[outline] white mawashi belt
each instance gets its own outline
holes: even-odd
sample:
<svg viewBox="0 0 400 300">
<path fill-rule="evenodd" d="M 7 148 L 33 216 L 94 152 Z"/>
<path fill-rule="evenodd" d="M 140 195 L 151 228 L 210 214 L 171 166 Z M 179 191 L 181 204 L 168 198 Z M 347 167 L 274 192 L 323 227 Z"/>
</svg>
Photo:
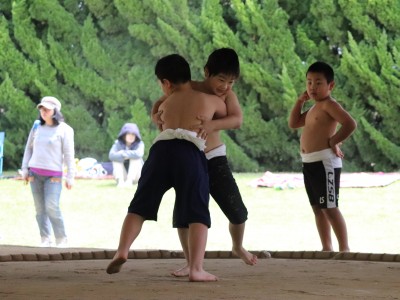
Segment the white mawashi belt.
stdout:
<svg viewBox="0 0 400 300">
<path fill-rule="evenodd" d="M 189 141 L 196 145 L 199 149 L 199 150 L 204 151 L 205 147 L 205 140 L 198 137 L 196 132 L 191 131 L 179 128 L 177 129 L 167 129 L 163 131 L 154 139 L 153 143 L 156 143 L 157 141 L 164 140 L 181 139 Z"/>
<path fill-rule="evenodd" d="M 223 144 L 219 146 L 218 147 L 211 150 L 206 153 L 206 158 L 209 160 L 216 157 L 222 156 L 226 156 L 226 148 L 225 144 Z"/>
<path fill-rule="evenodd" d="M 310 163 L 318 161 L 328 160 L 328 158 L 331 162 L 333 167 L 336 168 L 341 168 L 342 166 L 342 159 L 339 157 L 337 157 L 331 148 L 330 148 L 318 151 L 309 153 L 299 153 L 301 154 L 302 162 L 306 163 Z"/>
</svg>

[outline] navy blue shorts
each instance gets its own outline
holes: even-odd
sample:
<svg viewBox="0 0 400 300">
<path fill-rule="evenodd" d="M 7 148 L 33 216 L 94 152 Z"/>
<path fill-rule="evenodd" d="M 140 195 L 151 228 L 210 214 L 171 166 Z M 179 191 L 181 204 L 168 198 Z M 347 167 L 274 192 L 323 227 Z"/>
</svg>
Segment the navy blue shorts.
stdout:
<svg viewBox="0 0 400 300">
<path fill-rule="evenodd" d="M 176 222 L 177 226 L 182 227 L 192 223 L 202 223 L 208 227 L 212 226 L 208 207 L 209 201 L 209 180 L 207 170 L 207 162 L 204 152 L 200 151 L 193 143 L 185 140 L 177 139 L 165 140 L 156 142 L 151 148 L 148 157 L 143 166 L 137 189 L 128 209 L 128 213 L 135 213 L 141 216 L 146 220 L 157 220 L 157 213 L 164 193 L 171 188 L 175 189 L 176 198 L 175 202 L 176 218 Z"/>
<path fill-rule="evenodd" d="M 243 223 L 247 220 L 248 212 L 243 202 L 239 189 L 233 176 L 226 156 L 219 156 L 208 160 L 208 167 L 209 179 L 210 193 L 216 202 L 230 222 L 230 223 L 238 225 Z M 186 226 L 178 226 L 176 212 L 174 208 L 173 225 L 174 228 L 179 228 L 188 227 L 188 223 Z"/>
</svg>

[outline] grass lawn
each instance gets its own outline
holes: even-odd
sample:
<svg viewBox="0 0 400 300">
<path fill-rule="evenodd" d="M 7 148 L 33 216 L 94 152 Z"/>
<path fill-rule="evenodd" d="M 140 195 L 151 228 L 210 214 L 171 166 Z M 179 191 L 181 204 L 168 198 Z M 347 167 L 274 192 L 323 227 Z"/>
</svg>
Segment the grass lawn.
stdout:
<svg viewBox="0 0 400 300">
<path fill-rule="evenodd" d="M 250 182 L 263 174 L 234 174 L 249 212 L 249 220 L 247 221 L 244 245 L 248 250 L 274 250 L 285 251 L 320 250 L 321 246 L 315 225 L 313 215 L 304 188 L 277 190 L 269 188 L 254 188 L 249 186 Z M 115 249 L 118 244 L 120 229 L 130 201 L 134 193 L 134 188 L 117 189 L 113 180 L 77 180 L 73 190 L 62 189 L 61 204 L 71 247 L 89 247 Z M 400 180 L 388 186 L 379 188 L 342 188 L 340 196 L 340 208 L 347 222 L 350 247 L 353 252 L 400 253 L 400 196 Z M 37 246 L 40 239 L 30 187 L 25 185 L 20 180 L 4 179 L 0 181 L 0 244 L 13 245 Z M 172 227 L 172 210 L 174 199 L 174 192 L 172 190 L 166 193 L 160 208 L 157 222 L 145 222 L 142 232 L 131 248 L 138 249 L 157 249 L 180 250 L 180 246 L 176 231 Z M 227 220 L 212 199 L 210 205 L 212 224 L 209 234 L 207 250 L 230 250 L 231 244 Z M 334 245 L 337 252 L 337 243 L 334 237 Z"/>
</svg>

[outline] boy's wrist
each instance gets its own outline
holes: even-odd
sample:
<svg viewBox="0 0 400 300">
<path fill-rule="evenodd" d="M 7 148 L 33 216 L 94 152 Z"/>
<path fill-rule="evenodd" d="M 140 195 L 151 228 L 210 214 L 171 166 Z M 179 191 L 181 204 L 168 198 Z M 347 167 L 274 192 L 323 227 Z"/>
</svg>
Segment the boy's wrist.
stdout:
<svg viewBox="0 0 400 300">
<path fill-rule="evenodd" d="M 330 146 L 331 148 L 335 145 L 332 141 L 332 139 L 331 137 L 328 141 L 329 148 Z"/>
</svg>

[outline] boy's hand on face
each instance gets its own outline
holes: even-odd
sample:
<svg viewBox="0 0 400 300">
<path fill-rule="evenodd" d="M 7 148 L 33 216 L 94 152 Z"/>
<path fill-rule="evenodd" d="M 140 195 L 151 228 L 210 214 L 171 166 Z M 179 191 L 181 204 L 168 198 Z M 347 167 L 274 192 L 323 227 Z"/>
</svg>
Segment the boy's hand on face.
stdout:
<svg viewBox="0 0 400 300">
<path fill-rule="evenodd" d="M 297 101 L 299 101 L 303 103 L 304 103 L 309 100 L 310 100 L 310 96 L 308 95 L 307 91 L 306 91 L 302 93 L 299 97 Z"/>
</svg>

